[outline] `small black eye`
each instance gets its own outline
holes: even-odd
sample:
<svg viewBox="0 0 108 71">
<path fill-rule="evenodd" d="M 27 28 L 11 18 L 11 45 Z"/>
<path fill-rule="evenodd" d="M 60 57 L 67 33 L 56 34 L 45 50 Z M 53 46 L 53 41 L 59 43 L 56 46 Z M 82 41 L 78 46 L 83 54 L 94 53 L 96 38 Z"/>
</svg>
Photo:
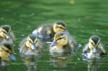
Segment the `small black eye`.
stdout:
<svg viewBox="0 0 108 71">
<path fill-rule="evenodd" d="M 6 34 L 8 34 L 4 31 L 1 31 Z"/>
<path fill-rule="evenodd" d="M 91 43 L 94 47 L 94 43 L 92 42 Z"/>
<path fill-rule="evenodd" d="M 32 43 L 31 39 L 30 41 L 29 39 L 29 43 Z"/>
</svg>

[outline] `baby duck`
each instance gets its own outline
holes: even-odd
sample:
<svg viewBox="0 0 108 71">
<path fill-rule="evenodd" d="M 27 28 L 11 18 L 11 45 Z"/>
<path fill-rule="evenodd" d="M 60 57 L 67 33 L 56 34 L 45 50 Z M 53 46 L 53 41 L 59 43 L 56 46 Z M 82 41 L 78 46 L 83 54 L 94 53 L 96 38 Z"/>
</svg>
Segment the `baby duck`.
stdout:
<svg viewBox="0 0 108 71">
<path fill-rule="evenodd" d="M 36 62 L 39 57 L 40 57 L 40 51 L 41 51 L 39 47 L 40 45 L 38 43 L 38 38 L 32 34 L 29 35 L 21 41 L 20 45 L 18 46 L 20 46 L 19 51 L 22 58 L 22 59 L 27 67 L 28 71 L 32 71 L 30 70 L 35 71 L 36 71 Z"/>
<path fill-rule="evenodd" d="M 88 71 L 96 71 L 97 69 L 97 64 L 99 60 L 104 56 L 102 55 L 106 55 L 106 52 L 101 43 L 101 41 L 100 37 L 96 35 L 92 35 L 89 39 L 89 42 L 88 42 L 83 50 L 82 56 L 83 54 L 83 60 L 86 60 L 88 64 Z"/>
<path fill-rule="evenodd" d="M 51 44 L 49 50 L 49 52 L 51 56 L 51 63 L 52 63 L 54 67 L 62 67 L 63 68 L 67 66 L 68 60 L 70 55 L 68 55 L 72 52 L 71 51 L 70 47 L 68 47 L 68 41 L 69 43 L 68 38 L 68 36 L 66 34 L 59 32 L 61 33 L 56 33 L 54 37 L 54 40 Z"/>
<path fill-rule="evenodd" d="M 83 48 L 83 52 L 84 54 L 88 54 L 87 57 L 87 58 L 92 59 L 92 56 L 94 58 L 95 57 L 99 58 L 103 55 L 107 53 L 106 52 L 102 45 L 100 41 L 101 41 L 100 37 L 96 35 L 92 35 L 89 40 L 88 45 L 87 43 L 84 49 Z"/>
<path fill-rule="evenodd" d="M 66 46 L 68 43 L 68 36 L 62 33 L 56 33 L 54 37 L 54 41 L 52 42 L 50 46 L 50 50 L 49 50 L 51 54 L 52 55 L 56 55 L 54 54 L 59 55 L 61 55 L 59 56 L 63 55 L 65 50 L 63 49 L 67 47 Z"/>
<path fill-rule="evenodd" d="M 1 67 L 3 64 L 3 66 L 9 63 L 10 59 L 11 60 L 15 61 L 16 59 L 13 53 L 12 44 L 10 43 L 4 42 L 0 44 L 0 61 L 1 65 L 0 63 Z"/>
<path fill-rule="evenodd" d="M 15 39 L 15 37 L 13 31 L 11 30 L 11 26 L 9 25 L 4 25 L 0 26 L 0 42 L 3 42 L 1 41 L 5 42 L 4 41 L 14 43 Z"/>
<path fill-rule="evenodd" d="M 38 39 L 36 38 L 37 37 L 31 34 L 30 35 L 22 40 L 19 46 L 21 47 L 19 49 L 21 54 L 25 56 L 28 56 L 34 54 L 32 55 L 37 55 L 39 52 L 39 50 Z"/>
</svg>

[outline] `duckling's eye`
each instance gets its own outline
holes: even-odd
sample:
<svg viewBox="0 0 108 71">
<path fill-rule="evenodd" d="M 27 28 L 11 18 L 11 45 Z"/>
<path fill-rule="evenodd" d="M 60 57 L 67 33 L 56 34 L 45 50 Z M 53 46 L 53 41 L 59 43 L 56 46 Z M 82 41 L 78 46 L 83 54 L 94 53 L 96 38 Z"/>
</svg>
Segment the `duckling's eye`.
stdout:
<svg viewBox="0 0 108 71">
<path fill-rule="evenodd" d="M 94 43 L 92 42 L 91 43 L 94 47 Z"/>
<path fill-rule="evenodd" d="M 64 39 L 60 37 L 61 38 L 56 39 L 56 41 L 59 40 Z"/>
<path fill-rule="evenodd" d="M 5 33 L 3 34 L 7 34 L 8 33 L 4 30 L 1 30 L 0 32 Z"/>
<path fill-rule="evenodd" d="M 30 44 L 31 42 L 32 44 L 32 40 L 28 40 Z"/>
<path fill-rule="evenodd" d="M 56 28 L 64 29 L 64 28 L 60 26 L 56 26 Z"/>
<path fill-rule="evenodd" d="M 5 30 L 4 32 L 3 30 L 2 32 L 6 34 Z"/>
<path fill-rule="evenodd" d="M 65 29 L 63 27 L 59 27 L 61 29 Z"/>
<path fill-rule="evenodd" d="M 58 40 L 62 39 L 61 36 Z"/>
</svg>

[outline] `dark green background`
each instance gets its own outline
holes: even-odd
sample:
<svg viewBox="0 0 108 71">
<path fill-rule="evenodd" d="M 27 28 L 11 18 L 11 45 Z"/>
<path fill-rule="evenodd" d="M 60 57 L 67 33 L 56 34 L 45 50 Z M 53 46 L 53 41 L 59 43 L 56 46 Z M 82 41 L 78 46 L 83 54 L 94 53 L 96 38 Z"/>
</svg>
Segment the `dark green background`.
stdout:
<svg viewBox="0 0 108 71">
<path fill-rule="evenodd" d="M 16 62 L 12 62 L 12 63 L 9 70 L 12 71 L 26 71 L 26 69 L 20 58 L 18 50 L 19 47 L 18 46 L 21 40 L 26 36 L 32 32 L 37 26 L 41 24 L 52 23 L 56 21 L 63 20 L 67 25 L 67 27 L 72 36 L 76 38 L 76 40 L 84 46 L 84 45 L 88 40 L 91 35 L 96 34 L 100 36 L 103 44 L 107 52 L 108 50 L 108 0 L 0 0 L 0 25 L 7 24 L 11 25 L 16 37 L 15 47 L 14 47 L 15 49 L 17 60 Z M 83 61 L 81 59 L 81 50 L 83 49 L 80 49 L 76 54 L 76 56 L 75 57 L 71 59 L 71 63 L 69 64 L 68 68 L 61 70 L 56 70 L 59 71 L 88 71 L 86 70 L 87 64 Z M 44 51 L 46 52 L 43 52 L 43 57 L 38 60 L 38 62 L 37 71 L 53 71 L 53 69 L 50 64 L 49 61 L 49 56 L 48 51 Z M 102 62 L 101 61 L 99 68 L 98 66 L 99 71 L 108 71 L 108 57 L 105 57 Z M 77 59 L 79 58 L 80 60 Z"/>
</svg>

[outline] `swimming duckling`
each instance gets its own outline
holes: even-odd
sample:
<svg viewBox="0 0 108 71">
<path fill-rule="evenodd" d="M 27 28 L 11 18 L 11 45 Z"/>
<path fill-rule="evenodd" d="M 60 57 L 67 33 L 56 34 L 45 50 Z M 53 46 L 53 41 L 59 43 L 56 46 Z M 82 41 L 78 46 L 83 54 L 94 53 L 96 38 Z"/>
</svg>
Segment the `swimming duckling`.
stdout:
<svg viewBox="0 0 108 71">
<path fill-rule="evenodd" d="M 32 34 L 29 35 L 21 41 L 21 42 L 19 46 L 20 46 L 19 51 L 22 58 L 22 59 L 27 67 L 28 71 L 32 71 L 30 70 L 35 71 L 36 69 L 36 62 L 38 58 L 39 58 L 41 53 L 40 54 L 41 51 L 39 46 L 41 46 L 37 43 L 39 43 L 38 38 Z"/>
<path fill-rule="evenodd" d="M 20 46 L 19 44 L 20 48 L 19 49 L 21 54 L 24 55 L 28 55 L 26 56 L 33 55 L 37 55 L 39 52 L 39 48 L 38 41 L 37 37 L 31 34 L 25 38 L 21 41 Z"/>
<path fill-rule="evenodd" d="M 9 42 L 14 43 L 15 39 L 15 36 L 12 30 L 10 25 L 1 25 L 0 28 L 0 42 Z"/>
<path fill-rule="evenodd" d="M 97 62 L 98 64 L 97 60 L 98 61 L 103 57 L 101 56 L 106 55 L 106 52 L 101 43 L 101 41 L 100 37 L 96 35 L 92 35 L 89 39 L 89 40 L 85 47 L 84 47 L 82 55 L 83 55 L 83 59 L 87 61 L 88 63 L 88 71 L 96 71 L 97 67 Z"/>
<path fill-rule="evenodd" d="M 68 36 L 64 34 L 61 33 L 56 33 L 54 37 L 54 41 L 51 43 L 51 45 L 50 45 L 50 52 L 52 56 L 55 52 L 58 56 L 60 52 L 60 55 L 63 55 L 64 54 L 64 48 L 65 48 L 65 46 L 68 44 Z M 58 54 L 57 54 L 58 53 Z"/>
<path fill-rule="evenodd" d="M 3 43 L 0 43 L 0 71 L 8 71 L 8 65 L 9 65 L 11 61 L 16 61 L 16 57 L 14 56 L 12 43 L 5 42 L 1 42 Z"/>
<path fill-rule="evenodd" d="M 68 62 L 67 62 L 69 57 L 71 53 L 71 50 L 68 46 L 68 36 L 66 34 L 60 33 L 56 33 L 54 37 L 54 40 L 51 44 L 49 50 L 49 52 L 51 56 L 51 61 L 54 67 L 66 67 Z"/>
</svg>

